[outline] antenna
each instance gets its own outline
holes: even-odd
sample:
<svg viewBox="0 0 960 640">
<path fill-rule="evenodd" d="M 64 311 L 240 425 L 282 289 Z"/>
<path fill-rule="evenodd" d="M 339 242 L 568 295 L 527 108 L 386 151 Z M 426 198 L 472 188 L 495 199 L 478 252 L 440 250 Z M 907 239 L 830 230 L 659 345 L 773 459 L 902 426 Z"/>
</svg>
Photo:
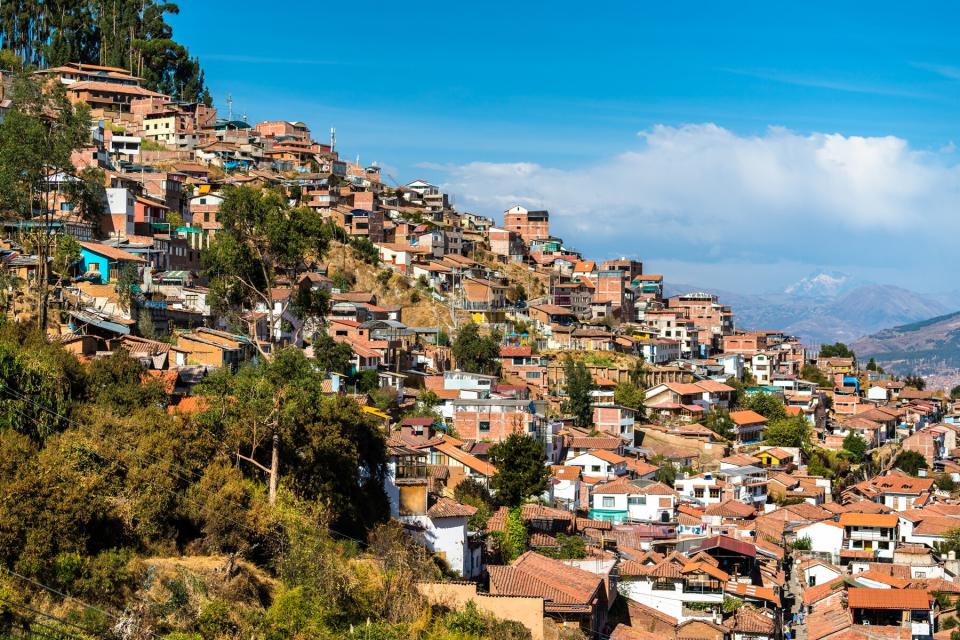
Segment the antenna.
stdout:
<svg viewBox="0 0 960 640">
<path fill-rule="evenodd" d="M 336 147 L 336 130 L 333 126 L 330 129 L 330 142 L 331 152 L 335 151 Z"/>
<path fill-rule="evenodd" d="M 227 98 L 228 112 L 228 121 L 232 121 L 233 117 L 232 116 L 233 114 L 232 109 L 233 105 L 233 101 L 232 94 L 228 94 Z"/>
</svg>

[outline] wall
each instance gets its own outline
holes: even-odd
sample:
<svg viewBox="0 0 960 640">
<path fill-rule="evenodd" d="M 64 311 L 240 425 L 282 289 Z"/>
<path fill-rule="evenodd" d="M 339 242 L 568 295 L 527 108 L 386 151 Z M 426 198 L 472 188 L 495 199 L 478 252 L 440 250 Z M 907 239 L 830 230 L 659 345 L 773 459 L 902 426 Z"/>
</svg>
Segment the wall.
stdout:
<svg viewBox="0 0 960 640">
<path fill-rule="evenodd" d="M 500 619 L 519 622 L 529 629 L 533 640 L 544 640 L 543 598 L 537 597 L 494 596 L 477 593 L 476 585 L 471 583 L 417 583 L 418 590 L 433 604 L 445 606 L 454 609 L 459 609 L 472 599 L 478 609 L 491 614 Z"/>
</svg>

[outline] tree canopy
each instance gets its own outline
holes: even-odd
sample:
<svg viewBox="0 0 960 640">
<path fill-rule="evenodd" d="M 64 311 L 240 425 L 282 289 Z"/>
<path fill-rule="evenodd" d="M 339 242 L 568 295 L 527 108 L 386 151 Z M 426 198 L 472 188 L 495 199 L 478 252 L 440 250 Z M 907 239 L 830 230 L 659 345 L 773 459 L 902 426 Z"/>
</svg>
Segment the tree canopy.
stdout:
<svg viewBox="0 0 960 640">
<path fill-rule="evenodd" d="M 771 421 L 779 420 L 787 417 L 786 409 L 782 400 L 778 396 L 768 393 L 762 392 L 750 395 L 745 403 L 746 408 L 754 411 Z"/>
<path fill-rule="evenodd" d="M 894 461 L 893 466 L 910 475 L 916 476 L 921 469 L 928 469 L 929 465 L 923 455 L 916 451 L 908 450 L 899 453 Z"/>
<path fill-rule="evenodd" d="M 832 357 L 851 358 L 855 359 L 856 357 L 853 351 L 845 344 L 841 342 L 837 342 L 833 344 L 822 345 L 820 349 L 819 356 L 825 358 Z"/>
<path fill-rule="evenodd" d="M 472 322 L 460 327 L 452 346 L 452 351 L 457 365 L 461 370 L 476 373 L 495 375 L 499 372 L 500 366 L 499 356 L 500 350 L 500 337 L 495 334 L 484 336 L 480 335 L 478 325 Z"/>
<path fill-rule="evenodd" d="M 591 393 L 594 387 L 593 379 L 586 365 L 581 361 L 575 361 L 568 353 L 564 359 L 563 365 L 565 376 L 565 387 L 566 399 L 563 404 L 563 411 L 574 416 L 575 421 L 578 426 L 588 426 L 592 424 L 593 418 L 592 398 Z"/>
<path fill-rule="evenodd" d="M 190 55 L 187 49 L 173 39 L 173 31 L 166 17 L 180 11 L 175 3 L 152 0 L 114 0 L 110 2 L 91 0 L 63 0 L 52 7 L 36 0 L 24 2 L 0 3 L 0 47 L 13 51 L 22 64 L 38 66 L 57 66 L 69 62 L 76 62 L 125 68 L 142 78 L 146 87 L 185 101 L 212 104 L 199 61 Z"/>
<path fill-rule="evenodd" d="M 844 451 L 846 451 L 852 461 L 858 463 L 864 461 L 869 446 L 866 440 L 855 431 L 851 431 L 844 439 L 842 444 Z"/>
<path fill-rule="evenodd" d="M 811 430 L 810 425 L 804 416 L 787 416 L 771 420 L 765 432 L 765 442 L 770 445 L 784 447 L 802 447 L 809 443 Z"/>
<path fill-rule="evenodd" d="M 546 490 L 549 474 L 543 444 L 538 440 L 523 434 L 513 433 L 507 438 L 491 447 L 489 454 L 490 461 L 498 470 L 491 480 L 496 500 L 499 504 L 513 507 L 521 504 L 525 499 L 540 495 Z"/>
</svg>

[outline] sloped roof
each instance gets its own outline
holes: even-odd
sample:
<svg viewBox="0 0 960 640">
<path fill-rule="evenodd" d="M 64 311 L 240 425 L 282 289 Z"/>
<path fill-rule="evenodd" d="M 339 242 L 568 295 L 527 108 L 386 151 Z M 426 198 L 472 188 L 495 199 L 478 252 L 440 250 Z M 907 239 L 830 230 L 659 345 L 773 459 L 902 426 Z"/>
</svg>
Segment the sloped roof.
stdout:
<svg viewBox="0 0 960 640">
<path fill-rule="evenodd" d="M 546 600 L 545 611 L 578 609 L 589 610 L 603 584 L 602 579 L 597 575 L 546 557 L 529 550 L 508 566 L 489 566 L 491 592 L 500 595 L 509 595 L 542 597 Z"/>
<path fill-rule="evenodd" d="M 477 512 L 477 508 L 469 505 L 465 505 L 448 498 L 440 497 L 435 504 L 428 509 L 427 514 L 431 519 L 449 518 L 458 517 L 469 517 L 473 515 Z"/>
<path fill-rule="evenodd" d="M 848 608 L 875 609 L 913 610 L 929 610 L 932 599 L 928 591 L 921 589 L 875 589 L 852 587 L 847 591 Z"/>
</svg>

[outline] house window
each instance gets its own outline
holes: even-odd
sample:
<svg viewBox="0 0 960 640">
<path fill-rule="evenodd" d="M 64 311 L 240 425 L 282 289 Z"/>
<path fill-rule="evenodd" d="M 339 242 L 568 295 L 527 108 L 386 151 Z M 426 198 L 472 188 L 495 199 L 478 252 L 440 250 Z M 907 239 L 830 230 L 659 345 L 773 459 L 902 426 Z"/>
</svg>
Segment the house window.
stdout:
<svg viewBox="0 0 960 640">
<path fill-rule="evenodd" d="M 705 490 L 702 488 L 695 488 L 694 491 L 694 497 L 699 498 L 703 498 L 704 496 Z"/>
<path fill-rule="evenodd" d="M 615 505 L 615 498 L 611 496 L 603 496 L 602 499 L 602 506 L 605 508 L 613 508 Z"/>
<path fill-rule="evenodd" d="M 632 496 L 628 498 L 628 505 L 646 505 L 646 496 Z"/>
<path fill-rule="evenodd" d="M 601 471 L 601 469 L 600 465 L 592 465 L 591 467 L 591 471 L 593 472 L 597 472 L 597 473 Z"/>
<path fill-rule="evenodd" d="M 490 425 L 489 421 L 481 421 L 479 422 L 479 426 L 478 428 L 481 433 L 486 433 L 490 431 Z"/>
</svg>

